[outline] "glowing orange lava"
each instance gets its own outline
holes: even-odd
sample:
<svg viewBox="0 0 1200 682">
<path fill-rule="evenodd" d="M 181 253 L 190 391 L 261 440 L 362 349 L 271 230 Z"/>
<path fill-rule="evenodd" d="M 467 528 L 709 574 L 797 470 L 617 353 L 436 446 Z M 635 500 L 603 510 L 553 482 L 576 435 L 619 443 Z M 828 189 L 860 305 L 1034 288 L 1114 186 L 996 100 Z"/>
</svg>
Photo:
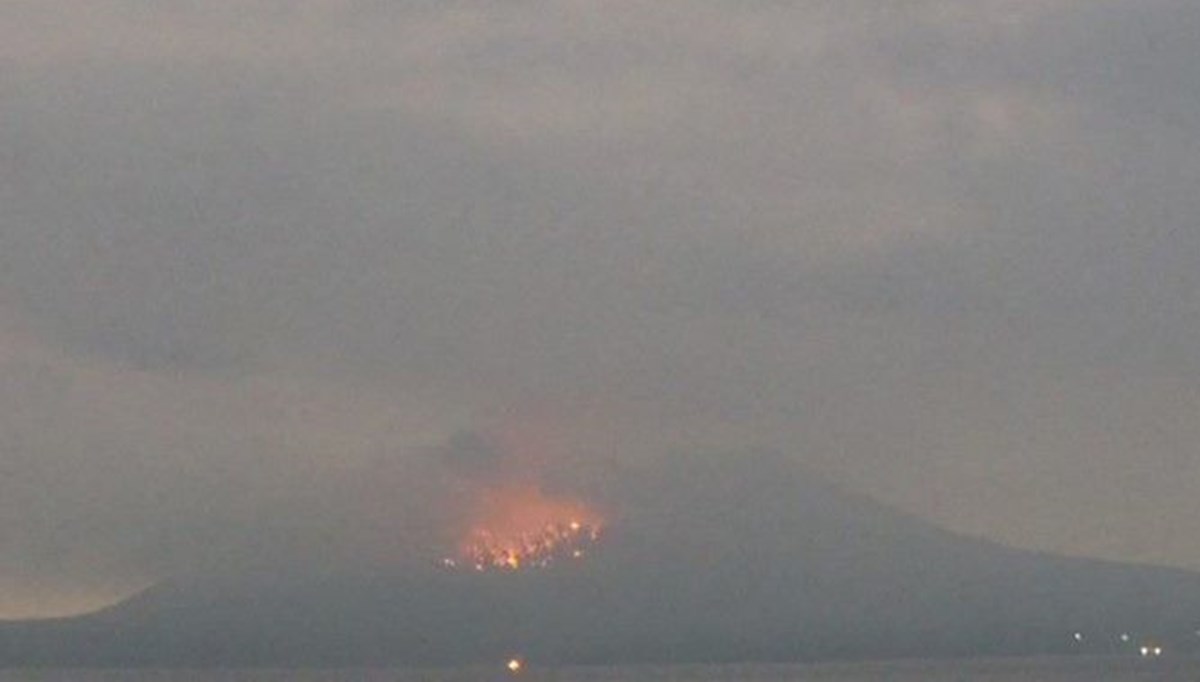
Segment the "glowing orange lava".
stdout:
<svg viewBox="0 0 1200 682">
<path fill-rule="evenodd" d="M 507 571 L 547 567 L 558 562 L 579 560 L 599 541 L 603 527 L 603 519 L 596 511 L 575 500 L 549 496 L 533 486 L 512 486 L 486 491 L 480 498 L 473 523 L 459 547 L 459 559 L 447 559 L 442 562 L 448 568 L 466 567 L 478 571 L 500 570 Z"/>
</svg>

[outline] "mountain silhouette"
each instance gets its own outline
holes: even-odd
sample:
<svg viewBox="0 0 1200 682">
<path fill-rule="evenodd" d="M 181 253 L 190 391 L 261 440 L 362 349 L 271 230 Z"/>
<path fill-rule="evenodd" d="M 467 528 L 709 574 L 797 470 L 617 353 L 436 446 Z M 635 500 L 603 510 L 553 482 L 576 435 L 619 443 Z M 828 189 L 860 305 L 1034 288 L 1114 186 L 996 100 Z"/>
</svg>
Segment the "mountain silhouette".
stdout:
<svg viewBox="0 0 1200 682">
<path fill-rule="evenodd" d="M 229 576 L 195 576 L 162 583 L 112 608 L 77 618 L 0 625 L 0 663 L 7 665 L 301 665 L 440 664 L 500 661 L 517 654 L 539 661 L 566 663 L 776 661 L 827 659 L 1136 652 L 1138 645 L 1151 640 L 1171 653 L 1196 650 L 1200 621 L 1200 575 L 1184 571 L 1034 553 L 957 535 L 834 487 L 778 456 L 685 458 L 625 486 L 620 512 L 586 560 L 525 571 L 448 571 L 431 560 L 413 566 L 313 572 L 296 563 Z"/>
</svg>

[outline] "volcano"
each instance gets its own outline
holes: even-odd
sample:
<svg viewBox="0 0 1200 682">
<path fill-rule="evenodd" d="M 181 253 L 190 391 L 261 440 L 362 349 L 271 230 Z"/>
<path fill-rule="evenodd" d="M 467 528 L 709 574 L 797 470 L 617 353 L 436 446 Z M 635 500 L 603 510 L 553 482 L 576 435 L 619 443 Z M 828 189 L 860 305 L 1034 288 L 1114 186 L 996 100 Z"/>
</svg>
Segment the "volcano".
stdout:
<svg viewBox="0 0 1200 682">
<path fill-rule="evenodd" d="M 1196 651 L 1200 621 L 1200 575 L 1184 571 L 1035 553 L 959 536 L 839 489 L 778 457 L 756 457 L 753 467 L 734 456 L 689 459 L 629 486 L 621 505 L 583 561 L 561 561 L 538 570 L 448 571 L 432 556 L 428 564 L 315 573 L 296 563 L 235 575 L 190 577 L 162 583 L 114 607 L 89 615 L 56 621 L 0 624 L 0 662 L 6 665 L 309 666 L 493 663 L 519 655 L 529 661 L 563 663 L 708 662 L 1099 653 L 1134 655 L 1149 640 L 1169 655 Z"/>
</svg>

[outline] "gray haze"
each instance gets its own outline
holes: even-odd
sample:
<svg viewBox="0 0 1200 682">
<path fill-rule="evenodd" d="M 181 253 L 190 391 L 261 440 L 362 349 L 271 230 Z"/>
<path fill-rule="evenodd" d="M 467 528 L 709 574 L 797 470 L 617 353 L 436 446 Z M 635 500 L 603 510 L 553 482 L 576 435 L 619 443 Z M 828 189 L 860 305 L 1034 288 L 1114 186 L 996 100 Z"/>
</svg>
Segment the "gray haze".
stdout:
<svg viewBox="0 0 1200 682">
<path fill-rule="evenodd" d="M 176 572 L 288 553 L 343 562 L 386 563 L 437 552 L 452 539 L 461 498 L 481 481 L 518 478 L 601 500 L 674 452 L 783 452 L 833 480 L 945 526 L 1017 546 L 1200 569 L 1200 459 L 1200 223 L 1200 6 L 1184 0 L 937 0 L 776 3 L 651 0 L 475 3 L 330 0 L 148 3 L 117 0 L 11 0 L 0 5 L 0 618 L 86 609 Z"/>
</svg>

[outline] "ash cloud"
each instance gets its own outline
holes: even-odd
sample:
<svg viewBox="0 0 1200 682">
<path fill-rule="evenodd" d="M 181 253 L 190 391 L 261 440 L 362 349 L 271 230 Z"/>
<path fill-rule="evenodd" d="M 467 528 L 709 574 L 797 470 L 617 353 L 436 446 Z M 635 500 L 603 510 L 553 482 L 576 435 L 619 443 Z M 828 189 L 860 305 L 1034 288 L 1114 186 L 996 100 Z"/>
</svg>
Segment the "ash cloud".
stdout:
<svg viewBox="0 0 1200 682">
<path fill-rule="evenodd" d="M 455 475 L 475 482 L 494 480 L 502 477 L 506 457 L 494 444 L 489 442 L 483 435 L 475 431 L 463 431 L 453 434 L 444 445 L 435 449 L 434 456 Z"/>
</svg>

